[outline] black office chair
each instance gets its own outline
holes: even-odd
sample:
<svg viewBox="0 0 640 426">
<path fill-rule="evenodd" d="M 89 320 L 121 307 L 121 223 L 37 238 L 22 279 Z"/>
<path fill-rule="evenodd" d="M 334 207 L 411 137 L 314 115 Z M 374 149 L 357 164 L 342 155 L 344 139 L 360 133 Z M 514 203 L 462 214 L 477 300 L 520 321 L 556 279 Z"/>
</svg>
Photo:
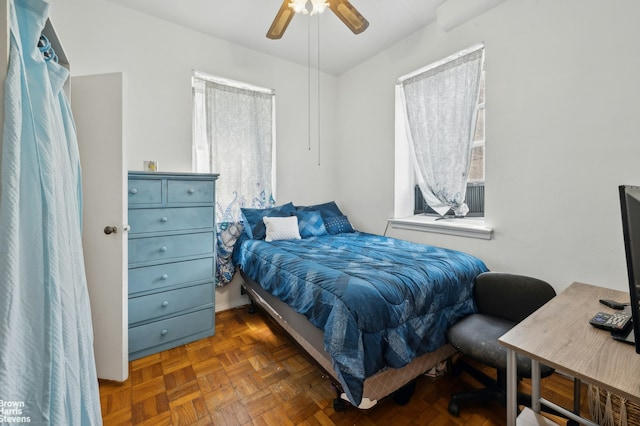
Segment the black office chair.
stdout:
<svg viewBox="0 0 640 426">
<path fill-rule="evenodd" d="M 506 404 L 506 349 L 498 343 L 498 338 L 520 322 L 556 295 L 554 289 L 547 283 L 538 279 L 525 276 L 494 272 L 485 272 L 476 278 L 474 296 L 479 312 L 465 317 L 450 328 L 447 333 L 448 340 L 462 355 L 452 367 L 455 374 L 463 370 L 487 387 L 486 388 L 452 394 L 448 409 L 452 415 L 458 416 L 460 408 L 459 404 L 464 401 L 496 401 Z M 518 378 L 531 377 L 531 359 L 517 354 L 517 364 Z M 497 369 L 497 380 L 493 379 L 465 362 L 466 358 Z M 518 393 L 518 404 L 530 406 L 531 400 L 530 396 Z M 541 377 L 546 377 L 552 374 L 554 369 L 540 364 Z"/>
</svg>

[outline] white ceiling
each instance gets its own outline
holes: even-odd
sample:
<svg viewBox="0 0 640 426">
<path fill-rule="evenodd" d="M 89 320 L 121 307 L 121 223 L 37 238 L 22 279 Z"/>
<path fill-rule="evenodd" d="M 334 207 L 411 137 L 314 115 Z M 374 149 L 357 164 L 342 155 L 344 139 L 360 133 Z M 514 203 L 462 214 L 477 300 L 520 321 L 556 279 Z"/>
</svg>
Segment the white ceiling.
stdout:
<svg viewBox="0 0 640 426">
<path fill-rule="evenodd" d="M 266 39 L 266 34 L 283 0 L 106 0 L 120 5 L 261 52 L 303 65 L 309 64 L 309 56 L 317 57 L 318 16 L 295 15 L 281 40 Z M 430 23 L 436 19 L 436 8 L 446 0 L 351 0 L 352 5 L 369 21 L 369 29 L 356 36 L 328 9 L 319 17 L 320 59 L 320 68 L 324 71 L 335 75 L 339 75 Z"/>
</svg>

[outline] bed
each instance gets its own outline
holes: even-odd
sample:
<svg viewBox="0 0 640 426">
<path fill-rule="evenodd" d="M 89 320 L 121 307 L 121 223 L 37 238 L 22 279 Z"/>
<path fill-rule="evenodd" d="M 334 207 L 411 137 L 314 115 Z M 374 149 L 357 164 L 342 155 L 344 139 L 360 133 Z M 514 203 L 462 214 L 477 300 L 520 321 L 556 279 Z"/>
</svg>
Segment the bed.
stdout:
<svg viewBox="0 0 640 426">
<path fill-rule="evenodd" d="M 371 408 L 380 399 L 391 394 L 452 355 L 455 351 L 445 340 L 446 329 L 459 319 L 476 311 L 472 296 L 475 277 L 488 269 L 480 259 L 461 252 L 355 231 L 332 202 L 330 212 L 325 205 L 294 208 L 291 204 L 282 211 L 259 211 L 258 216 L 267 217 L 262 230 L 260 222 L 247 211 L 244 217 L 246 234 L 239 239 L 234 249 L 233 260 L 245 281 L 245 287 L 253 303 L 262 308 L 285 329 L 298 344 L 331 376 L 343 399 L 360 408 Z M 270 222 L 275 216 L 279 222 L 289 222 L 290 233 L 270 234 Z M 324 230 L 309 232 L 308 223 L 312 219 L 324 225 Z M 293 223 L 300 232 L 296 236 Z"/>
</svg>

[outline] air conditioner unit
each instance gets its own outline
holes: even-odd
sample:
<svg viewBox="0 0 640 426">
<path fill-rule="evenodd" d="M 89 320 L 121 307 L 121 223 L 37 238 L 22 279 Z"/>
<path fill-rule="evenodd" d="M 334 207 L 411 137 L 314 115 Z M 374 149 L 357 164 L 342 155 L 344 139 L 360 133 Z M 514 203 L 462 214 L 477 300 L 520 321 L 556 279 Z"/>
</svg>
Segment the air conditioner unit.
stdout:
<svg viewBox="0 0 640 426">
<path fill-rule="evenodd" d="M 484 216 L 484 198 L 485 188 L 484 183 L 468 183 L 467 186 L 465 201 L 469 209 L 468 217 L 480 217 Z M 414 207 L 414 214 L 428 214 L 438 215 L 435 211 L 428 206 L 418 185 L 416 185 L 414 189 L 414 198 L 415 202 Z M 451 210 L 446 214 L 454 214 Z"/>
</svg>

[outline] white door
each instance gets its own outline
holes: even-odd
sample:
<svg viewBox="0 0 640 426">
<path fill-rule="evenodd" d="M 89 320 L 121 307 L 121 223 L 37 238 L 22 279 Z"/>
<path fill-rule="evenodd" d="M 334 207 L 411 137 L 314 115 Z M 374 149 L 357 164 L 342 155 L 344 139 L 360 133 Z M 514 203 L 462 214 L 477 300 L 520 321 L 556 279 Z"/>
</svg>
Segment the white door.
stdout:
<svg viewBox="0 0 640 426">
<path fill-rule="evenodd" d="M 128 376 L 128 307 L 127 234 L 125 229 L 127 222 L 127 204 L 126 193 L 127 179 L 125 162 L 123 118 L 123 75 L 119 73 L 71 77 L 71 103 L 76 126 L 81 162 L 83 186 L 83 246 L 94 333 L 94 347 L 98 377 L 111 380 L 124 381 Z M 115 232 L 107 233 L 106 227 L 116 227 Z"/>
</svg>

